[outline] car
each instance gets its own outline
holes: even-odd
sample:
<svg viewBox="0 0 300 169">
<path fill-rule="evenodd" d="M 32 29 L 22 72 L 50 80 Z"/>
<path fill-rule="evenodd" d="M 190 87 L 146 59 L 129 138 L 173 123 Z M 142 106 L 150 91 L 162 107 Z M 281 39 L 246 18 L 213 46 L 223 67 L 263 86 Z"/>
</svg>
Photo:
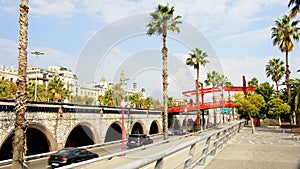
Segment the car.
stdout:
<svg viewBox="0 0 300 169">
<path fill-rule="evenodd" d="M 60 166 L 68 165 L 74 163 L 91 159 L 99 157 L 98 154 L 94 153 L 82 148 L 68 147 L 69 148 L 64 148 L 58 151 L 53 154 L 51 154 L 48 160 L 48 164 L 50 167 L 51 168 L 62 167 Z"/>
<path fill-rule="evenodd" d="M 145 134 L 131 134 L 128 136 L 127 143 L 127 147 L 131 149 L 132 148 L 140 147 L 141 146 L 150 144 L 154 143 L 153 142 L 152 138 L 151 140 L 150 137 Z"/>
<path fill-rule="evenodd" d="M 169 128 L 168 131 L 168 135 L 172 136 L 173 135 L 183 135 L 186 134 L 182 131 L 184 130 L 179 129 Z"/>
</svg>

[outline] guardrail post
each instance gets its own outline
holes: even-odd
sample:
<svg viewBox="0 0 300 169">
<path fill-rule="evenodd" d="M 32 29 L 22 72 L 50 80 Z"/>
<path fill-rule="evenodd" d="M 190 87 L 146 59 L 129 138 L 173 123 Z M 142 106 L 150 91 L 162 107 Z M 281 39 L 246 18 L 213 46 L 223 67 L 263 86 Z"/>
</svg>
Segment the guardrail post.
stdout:
<svg viewBox="0 0 300 169">
<path fill-rule="evenodd" d="M 204 148 L 203 149 L 201 158 L 202 157 L 203 157 L 198 164 L 203 165 L 205 164 L 207 156 L 208 156 L 208 151 L 211 139 L 211 136 L 207 138 L 206 143 Z"/>
<path fill-rule="evenodd" d="M 214 147 L 211 153 L 211 154 L 213 157 L 216 153 L 218 146 L 218 144 L 220 136 L 220 131 L 218 134 L 217 132 L 215 143 L 214 141 L 213 147 Z"/>
<path fill-rule="evenodd" d="M 186 161 L 184 165 L 184 168 L 188 168 L 191 164 L 193 159 L 196 146 L 196 144 L 192 144 L 189 151 L 189 156 L 190 156 L 189 160 Z"/>
<path fill-rule="evenodd" d="M 155 165 L 155 169 L 162 169 L 163 167 L 163 160 L 164 160 L 162 157 L 161 159 L 157 160 Z"/>
<path fill-rule="evenodd" d="M 226 138 L 227 129 L 223 131 L 223 134 L 221 138 L 220 137 L 221 144 L 220 142 L 219 148 L 222 148 Z"/>
<path fill-rule="evenodd" d="M 239 134 L 241 127 L 241 122 L 239 122 L 238 131 Z"/>
</svg>

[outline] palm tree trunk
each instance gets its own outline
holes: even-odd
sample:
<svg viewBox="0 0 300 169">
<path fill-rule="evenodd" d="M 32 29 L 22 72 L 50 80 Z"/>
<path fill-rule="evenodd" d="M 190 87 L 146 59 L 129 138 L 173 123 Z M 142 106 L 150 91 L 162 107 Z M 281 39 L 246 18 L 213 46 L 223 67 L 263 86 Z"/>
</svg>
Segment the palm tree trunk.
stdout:
<svg viewBox="0 0 300 169">
<path fill-rule="evenodd" d="M 26 152 L 26 130 L 28 125 L 25 117 L 26 105 L 26 93 L 25 95 L 26 87 L 26 80 L 27 58 L 27 50 L 28 40 L 27 36 L 28 24 L 28 16 L 27 18 L 29 8 L 28 4 L 28 0 L 22 0 L 20 6 L 20 16 L 19 21 L 20 25 L 20 29 L 19 46 L 18 45 L 19 52 L 18 61 L 19 65 L 18 72 L 18 78 L 17 85 L 18 83 L 16 102 L 16 114 L 15 127 L 13 139 L 13 152 L 12 165 L 12 169 L 22 169 L 24 164 L 24 160 Z"/>
<path fill-rule="evenodd" d="M 166 45 L 167 30 L 167 26 L 165 23 L 163 26 L 163 46 L 162 50 L 163 58 L 162 57 L 163 63 L 162 77 L 163 79 L 163 104 L 164 108 L 163 113 L 163 132 L 164 140 L 168 139 L 168 82 L 167 57 L 167 50 L 168 52 Z"/>
<path fill-rule="evenodd" d="M 200 83 L 199 78 L 200 80 L 199 73 L 200 75 L 199 70 L 199 64 L 196 68 L 197 74 L 196 89 L 197 101 L 196 105 L 197 103 L 197 117 L 196 121 L 197 119 L 196 129 L 197 131 L 201 130 L 200 128 L 201 124 L 200 119 L 200 112 L 199 97 L 199 81 Z"/>
<path fill-rule="evenodd" d="M 277 97 L 279 97 L 279 91 L 278 82 L 276 80 L 275 85 L 276 85 L 276 89 Z"/>
<path fill-rule="evenodd" d="M 290 77 L 289 79 L 290 73 L 288 61 L 288 51 L 286 51 L 286 83 L 288 94 L 288 104 L 292 103 L 291 102 L 291 92 Z M 293 111 L 290 112 L 290 116 L 291 124 L 295 125 L 293 124 L 295 124 L 295 120 Z"/>
</svg>

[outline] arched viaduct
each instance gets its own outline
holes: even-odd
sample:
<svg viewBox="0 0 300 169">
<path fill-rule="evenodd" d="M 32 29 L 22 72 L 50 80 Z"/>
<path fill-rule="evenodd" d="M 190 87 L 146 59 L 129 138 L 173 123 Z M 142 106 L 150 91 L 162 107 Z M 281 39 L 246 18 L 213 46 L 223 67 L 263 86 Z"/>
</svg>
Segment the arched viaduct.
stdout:
<svg viewBox="0 0 300 169">
<path fill-rule="evenodd" d="M 59 103 L 42 103 L 28 102 L 27 104 L 26 119 L 28 120 L 27 139 L 27 151 L 26 155 L 30 155 L 54 151 L 65 147 L 91 145 L 118 140 L 121 140 L 122 136 L 122 109 L 118 107 L 108 107 L 85 105 L 79 105 Z M 150 109 L 142 109 L 124 108 L 124 126 L 126 135 L 133 133 L 156 134 L 162 133 L 162 120 L 161 111 Z M 0 100 L 0 160 L 10 159 L 12 156 L 11 152 L 12 148 L 12 141 L 15 117 L 14 106 L 14 100 Z M 169 126 L 180 126 L 185 125 L 185 118 L 192 122 L 196 115 L 184 115 L 180 113 L 178 114 L 173 114 L 169 116 Z"/>
</svg>

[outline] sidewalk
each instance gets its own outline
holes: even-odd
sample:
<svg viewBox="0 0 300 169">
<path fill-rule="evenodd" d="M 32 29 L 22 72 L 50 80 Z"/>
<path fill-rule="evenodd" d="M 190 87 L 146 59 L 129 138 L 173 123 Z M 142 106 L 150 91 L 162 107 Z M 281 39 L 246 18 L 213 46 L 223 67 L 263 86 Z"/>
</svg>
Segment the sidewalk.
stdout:
<svg viewBox="0 0 300 169">
<path fill-rule="evenodd" d="M 244 127 L 241 132 L 236 134 L 228 143 L 223 149 L 219 150 L 215 157 L 209 157 L 206 162 L 205 166 L 201 166 L 196 168 L 203 169 L 300 169 L 300 142 L 292 139 L 291 133 L 282 133 L 282 130 L 278 129 L 262 127 L 256 127 L 256 134 L 251 134 L 251 127 Z"/>
</svg>

